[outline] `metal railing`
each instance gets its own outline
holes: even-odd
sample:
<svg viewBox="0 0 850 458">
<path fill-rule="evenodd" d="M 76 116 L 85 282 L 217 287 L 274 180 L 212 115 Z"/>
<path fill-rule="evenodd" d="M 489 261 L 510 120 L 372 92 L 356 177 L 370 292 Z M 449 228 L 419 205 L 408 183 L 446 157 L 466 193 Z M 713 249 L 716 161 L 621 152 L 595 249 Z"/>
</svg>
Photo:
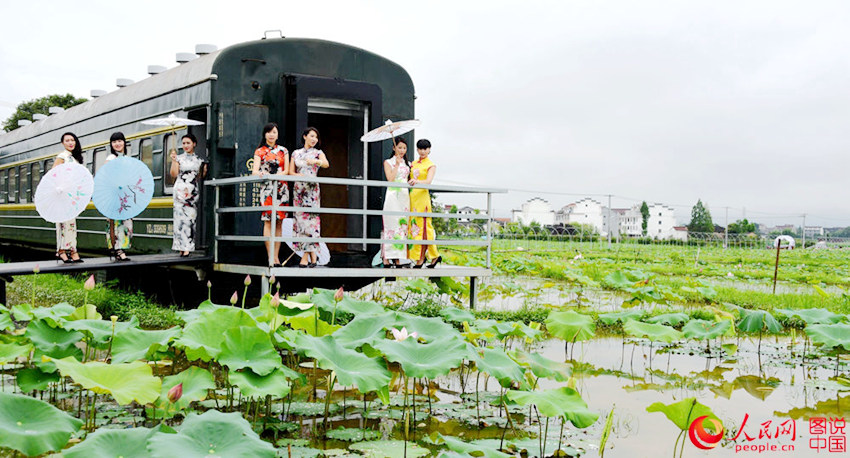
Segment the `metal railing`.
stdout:
<svg viewBox="0 0 850 458">
<path fill-rule="evenodd" d="M 357 179 L 316 177 L 284 175 L 270 175 L 265 177 L 249 176 L 208 180 L 204 184 L 214 188 L 214 261 L 219 263 L 219 241 L 267 242 L 271 244 L 275 242 L 335 243 L 372 245 L 391 244 L 451 246 L 475 246 L 486 247 L 486 267 L 491 268 L 491 254 L 493 217 L 492 194 L 508 192 L 504 189 L 435 185 L 419 185 L 412 186 L 395 182 Z M 270 235 L 221 234 L 221 216 L 225 214 L 252 213 L 266 211 L 278 211 L 361 216 L 398 216 L 483 221 L 483 227 L 488 228 L 477 236 L 477 240 L 459 240 L 455 237 L 432 240 L 391 239 L 360 237 L 279 237 L 274 235 L 277 231 L 278 218 L 271 218 Z M 368 188 L 394 188 L 421 189 L 437 192 L 476 194 L 486 194 L 486 212 L 481 214 L 385 211 L 381 209 L 326 207 L 296 207 L 278 202 L 276 191 L 272 193 L 272 205 L 221 207 L 222 188 L 257 183 L 271 183 L 279 181 L 290 182 L 316 183 L 321 185 L 355 187 L 363 188 L 364 206 L 366 208 L 366 196 Z M 269 266 L 273 261 L 273 250 L 269 250 Z"/>
</svg>

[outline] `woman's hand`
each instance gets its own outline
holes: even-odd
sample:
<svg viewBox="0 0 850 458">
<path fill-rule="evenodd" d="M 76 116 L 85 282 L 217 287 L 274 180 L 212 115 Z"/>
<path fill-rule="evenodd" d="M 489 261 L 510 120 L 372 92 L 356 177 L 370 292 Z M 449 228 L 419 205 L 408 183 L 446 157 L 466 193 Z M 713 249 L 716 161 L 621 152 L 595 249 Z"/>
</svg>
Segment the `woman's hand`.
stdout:
<svg viewBox="0 0 850 458">
<path fill-rule="evenodd" d="M 411 178 L 408 182 L 408 183 L 410 186 L 414 186 L 417 182 L 417 180 L 413 178 Z"/>
<path fill-rule="evenodd" d="M 175 149 L 171 149 L 170 152 L 170 157 L 172 161 L 176 160 L 177 156 L 177 152 Z"/>
</svg>

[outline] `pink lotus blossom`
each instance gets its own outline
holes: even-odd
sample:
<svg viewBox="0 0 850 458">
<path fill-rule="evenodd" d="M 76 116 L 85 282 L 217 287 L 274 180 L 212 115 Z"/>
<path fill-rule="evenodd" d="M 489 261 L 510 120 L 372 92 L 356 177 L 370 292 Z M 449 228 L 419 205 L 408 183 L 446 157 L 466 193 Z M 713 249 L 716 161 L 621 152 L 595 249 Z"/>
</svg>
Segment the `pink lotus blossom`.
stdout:
<svg viewBox="0 0 850 458">
<path fill-rule="evenodd" d="M 178 401 L 182 397 L 183 391 L 183 387 L 181 383 L 171 388 L 168 392 L 167 396 L 170 402 L 174 403 Z"/>
<path fill-rule="evenodd" d="M 250 275 L 246 275 L 244 282 L 245 287 L 246 286 L 249 286 L 251 284 L 251 280 Z"/>
<path fill-rule="evenodd" d="M 238 300 L 238 293 L 236 292 L 234 292 L 230 299 L 230 301 L 231 305 L 235 305 Z"/>
<path fill-rule="evenodd" d="M 84 289 L 87 290 L 93 290 L 95 286 L 95 279 L 93 273 L 86 281 L 84 284 Z"/>
<path fill-rule="evenodd" d="M 334 296 L 334 300 L 337 302 L 339 302 L 343 299 L 344 295 L 344 291 L 343 287 L 341 287 L 335 292 Z"/>
<path fill-rule="evenodd" d="M 391 331 L 395 340 L 399 342 L 403 341 L 410 337 L 414 338 L 414 340 L 418 338 L 417 332 L 408 333 L 405 326 L 400 331 L 395 328 L 391 328 Z"/>
<path fill-rule="evenodd" d="M 33 268 L 33 273 L 36 274 L 40 273 L 40 269 L 39 264 L 35 264 L 35 266 Z"/>
<path fill-rule="evenodd" d="M 280 299 L 279 292 L 276 292 L 274 296 L 272 296 L 270 303 L 271 306 L 273 307 L 277 307 L 280 303 Z"/>
</svg>

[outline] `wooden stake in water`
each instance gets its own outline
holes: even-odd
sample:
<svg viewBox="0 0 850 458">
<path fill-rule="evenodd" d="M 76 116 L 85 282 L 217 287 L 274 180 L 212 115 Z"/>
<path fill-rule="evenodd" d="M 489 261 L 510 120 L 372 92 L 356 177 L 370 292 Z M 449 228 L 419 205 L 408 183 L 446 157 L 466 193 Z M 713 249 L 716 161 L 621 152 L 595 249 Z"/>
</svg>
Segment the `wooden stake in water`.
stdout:
<svg viewBox="0 0 850 458">
<path fill-rule="evenodd" d="M 773 281 L 773 294 L 775 294 L 778 272 L 778 267 L 780 254 L 780 250 L 782 242 L 781 238 L 780 240 L 777 240 L 777 249 L 776 254 L 775 269 Z"/>
</svg>

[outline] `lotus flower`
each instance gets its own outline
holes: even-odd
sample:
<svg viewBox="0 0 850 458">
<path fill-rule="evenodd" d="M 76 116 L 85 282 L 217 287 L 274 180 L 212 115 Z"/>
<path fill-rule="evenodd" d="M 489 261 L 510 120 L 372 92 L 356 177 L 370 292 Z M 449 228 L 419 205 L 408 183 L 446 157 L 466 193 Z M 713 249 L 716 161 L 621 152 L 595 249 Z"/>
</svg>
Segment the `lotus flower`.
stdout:
<svg viewBox="0 0 850 458">
<path fill-rule="evenodd" d="M 238 293 L 235 291 L 231 297 L 230 300 L 231 305 L 235 305 L 238 300 Z"/>
<path fill-rule="evenodd" d="M 251 284 L 251 280 L 250 275 L 246 275 L 244 282 L 245 287 L 246 286 L 249 286 Z"/>
<path fill-rule="evenodd" d="M 277 307 L 280 303 L 280 299 L 279 292 L 276 292 L 274 296 L 272 296 L 270 303 L 271 306 L 273 307 Z"/>
<path fill-rule="evenodd" d="M 208 288 L 211 288 L 212 286 L 211 281 L 208 280 L 207 285 Z"/>
<path fill-rule="evenodd" d="M 273 274 L 269 279 L 269 284 L 274 284 L 276 282 L 276 278 Z"/>
<path fill-rule="evenodd" d="M 95 286 L 95 279 L 93 273 L 86 281 L 84 284 L 84 289 L 88 291 L 93 290 Z"/>
<path fill-rule="evenodd" d="M 419 338 L 417 332 L 413 332 L 409 334 L 405 326 L 400 331 L 395 328 L 391 328 L 391 331 L 395 340 L 398 342 L 405 341 L 409 336 L 415 339 Z"/>
<path fill-rule="evenodd" d="M 734 276 L 735 275 L 731 272 L 728 272 L 727 275 L 727 277 L 733 278 Z"/>
<path fill-rule="evenodd" d="M 168 399 L 172 403 L 176 402 L 182 397 L 183 391 L 182 382 L 169 390 L 167 394 Z"/>
<path fill-rule="evenodd" d="M 33 268 L 33 273 L 36 274 L 40 273 L 40 268 L 38 264 L 34 264 L 36 265 Z"/>
<path fill-rule="evenodd" d="M 572 259 L 576 260 L 580 260 L 584 258 L 583 257 L 581 253 L 580 252 Z"/>
<path fill-rule="evenodd" d="M 341 287 L 335 292 L 334 296 L 334 300 L 337 302 L 339 302 L 343 299 L 344 295 L 344 291 L 343 287 Z"/>
</svg>

